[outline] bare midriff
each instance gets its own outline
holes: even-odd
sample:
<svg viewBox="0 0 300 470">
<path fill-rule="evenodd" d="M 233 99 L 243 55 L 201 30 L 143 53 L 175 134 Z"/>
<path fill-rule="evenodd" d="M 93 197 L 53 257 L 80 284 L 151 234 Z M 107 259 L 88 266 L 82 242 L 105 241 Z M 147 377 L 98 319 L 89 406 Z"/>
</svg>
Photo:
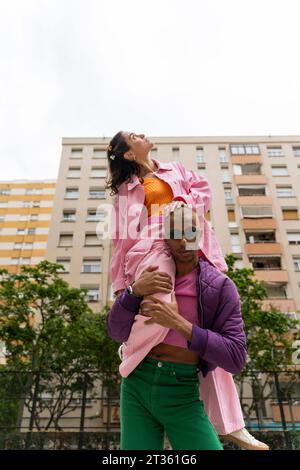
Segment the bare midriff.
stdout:
<svg viewBox="0 0 300 470">
<path fill-rule="evenodd" d="M 175 346 L 162 343 L 160 343 L 150 350 L 147 356 L 156 359 L 174 362 L 181 363 L 194 364 L 198 364 L 199 360 L 199 356 L 197 354 L 190 350 Z"/>
</svg>

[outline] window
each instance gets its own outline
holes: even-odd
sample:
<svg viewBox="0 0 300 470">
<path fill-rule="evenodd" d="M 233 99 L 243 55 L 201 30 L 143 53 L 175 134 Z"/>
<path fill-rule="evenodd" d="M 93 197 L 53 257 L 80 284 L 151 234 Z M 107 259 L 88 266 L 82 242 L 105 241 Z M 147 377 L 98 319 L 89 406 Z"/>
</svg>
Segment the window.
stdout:
<svg viewBox="0 0 300 470">
<path fill-rule="evenodd" d="M 19 221 L 27 221 L 28 219 L 27 215 L 20 215 L 19 217 Z"/>
<path fill-rule="evenodd" d="M 284 284 L 274 283 L 266 283 L 265 286 L 267 292 L 268 298 L 287 298 L 286 291 L 286 287 Z"/>
<path fill-rule="evenodd" d="M 298 164 L 297 168 L 298 176 L 300 176 L 300 167 Z"/>
<path fill-rule="evenodd" d="M 257 243 L 276 243 L 276 239 L 275 232 L 273 231 L 256 232 L 252 231 L 246 231 L 245 236 L 246 234 L 246 239 L 247 243 L 252 243 L 250 244 Z"/>
<path fill-rule="evenodd" d="M 204 166 L 203 168 L 199 168 L 197 169 L 197 173 L 201 176 L 205 177 L 206 179 L 206 169 Z"/>
<path fill-rule="evenodd" d="M 233 167 L 233 171 L 234 175 L 242 175 L 242 166 L 240 165 L 234 164 Z"/>
<path fill-rule="evenodd" d="M 295 271 L 300 272 L 300 257 L 294 257 L 293 259 L 294 267 Z"/>
<path fill-rule="evenodd" d="M 25 229 L 17 229 L 17 235 L 25 235 Z"/>
<path fill-rule="evenodd" d="M 271 168 L 272 176 L 288 176 L 288 170 L 286 166 L 272 166 Z"/>
<path fill-rule="evenodd" d="M 42 189 L 40 188 L 26 188 L 25 193 L 27 195 L 31 195 L 36 194 L 34 195 L 41 194 L 42 194 Z"/>
<path fill-rule="evenodd" d="M 101 273 L 101 259 L 97 258 L 93 259 L 83 259 L 82 272 L 85 273 Z"/>
<path fill-rule="evenodd" d="M 177 161 L 180 160 L 180 149 L 178 147 L 174 147 L 173 149 L 172 147 L 172 156 L 173 160 Z"/>
<path fill-rule="evenodd" d="M 228 210 L 227 211 L 228 223 L 229 227 L 236 227 L 237 225 L 235 217 L 235 213 L 234 209 L 230 209 Z"/>
<path fill-rule="evenodd" d="M 37 221 L 38 219 L 38 214 L 30 214 L 30 221 Z"/>
<path fill-rule="evenodd" d="M 28 228 L 27 230 L 27 234 L 30 235 L 34 235 L 36 233 L 36 229 L 34 228 Z"/>
<path fill-rule="evenodd" d="M 31 202 L 25 201 L 24 200 L 22 207 L 25 208 L 30 208 L 31 206 Z"/>
<path fill-rule="evenodd" d="M 205 161 L 204 157 L 203 148 L 201 147 L 197 147 L 196 150 L 196 162 L 199 163 L 204 163 Z"/>
<path fill-rule="evenodd" d="M 224 190 L 225 200 L 226 204 L 232 204 L 234 201 L 232 195 L 232 190 L 228 188 Z"/>
<path fill-rule="evenodd" d="M 272 206 L 262 206 L 258 205 L 252 206 L 248 205 L 250 206 L 241 206 L 241 210 L 243 218 L 267 218 L 272 217 Z"/>
<path fill-rule="evenodd" d="M 5 201 L 0 201 L 0 208 L 6 208 L 7 206 L 7 202 Z"/>
<path fill-rule="evenodd" d="M 277 147 L 267 147 L 267 152 L 269 157 L 278 157 L 283 156 L 282 148 L 279 146 Z"/>
<path fill-rule="evenodd" d="M 106 191 L 102 188 L 95 188 L 91 187 L 89 190 L 89 198 L 92 199 L 105 199 L 106 197 Z"/>
<path fill-rule="evenodd" d="M 0 195 L 9 195 L 10 193 L 10 189 L 6 189 L 2 188 L 1 190 L 0 188 Z"/>
<path fill-rule="evenodd" d="M 22 243 L 20 243 L 16 242 L 15 244 L 14 242 L 14 246 L 13 249 L 22 249 Z"/>
<path fill-rule="evenodd" d="M 113 291 L 112 284 L 110 284 L 109 287 L 109 291 L 108 300 L 113 301 L 115 300 L 115 296 Z"/>
<path fill-rule="evenodd" d="M 228 170 L 223 169 L 221 172 L 222 176 L 222 182 L 229 183 L 227 182 L 231 182 L 231 178 L 230 171 Z"/>
<path fill-rule="evenodd" d="M 280 256 L 249 256 L 249 260 L 252 265 L 254 270 L 280 270 L 281 268 L 281 260 Z"/>
<path fill-rule="evenodd" d="M 30 263 L 30 258 L 21 258 L 20 260 L 20 264 L 25 265 L 29 265 Z"/>
<path fill-rule="evenodd" d="M 76 211 L 74 210 L 63 210 L 63 222 L 74 222 L 76 218 Z"/>
<path fill-rule="evenodd" d="M 80 177 L 80 173 L 81 169 L 80 167 L 70 167 L 68 170 L 68 172 L 67 177 L 70 178 L 78 178 Z"/>
<path fill-rule="evenodd" d="M 81 148 L 72 148 L 71 151 L 71 158 L 82 158 L 83 149 Z"/>
<path fill-rule="evenodd" d="M 96 302 L 100 300 L 100 292 L 99 285 L 81 285 L 80 288 L 87 289 L 87 291 L 85 297 L 86 302 Z"/>
<path fill-rule="evenodd" d="M 293 191 L 292 186 L 277 186 L 276 189 L 277 197 L 293 197 Z"/>
<path fill-rule="evenodd" d="M 94 178 L 105 178 L 107 175 L 107 170 L 102 168 L 97 168 L 95 167 L 91 169 L 91 177 Z"/>
<path fill-rule="evenodd" d="M 103 210 L 91 209 L 89 211 L 88 209 L 87 219 L 85 220 L 90 221 L 99 221 L 104 220 L 105 214 Z"/>
<path fill-rule="evenodd" d="M 33 207 L 40 207 L 40 201 L 33 201 Z"/>
<path fill-rule="evenodd" d="M 78 199 L 78 188 L 66 188 L 65 199 Z"/>
<path fill-rule="evenodd" d="M 5 216 L 4 215 L 0 215 L 0 222 L 4 222 L 5 220 Z"/>
<path fill-rule="evenodd" d="M 104 159 L 106 160 L 107 156 L 106 150 L 104 149 L 100 149 L 94 148 L 93 151 L 93 158 Z"/>
<path fill-rule="evenodd" d="M 283 220 L 297 220 L 298 218 L 298 212 L 297 208 L 290 209 L 286 209 L 282 208 L 282 209 Z"/>
<path fill-rule="evenodd" d="M 87 233 L 85 236 L 85 245 L 88 246 L 97 246 L 101 245 L 101 240 L 98 239 L 97 234 L 93 233 L 91 234 Z"/>
<path fill-rule="evenodd" d="M 10 264 L 13 265 L 18 265 L 19 263 L 19 258 L 11 258 L 11 260 Z"/>
<path fill-rule="evenodd" d="M 300 155 L 300 146 L 296 146 L 292 148 L 294 149 L 293 150 L 294 156 L 299 157 Z"/>
<path fill-rule="evenodd" d="M 288 232 L 287 235 L 288 240 L 289 244 L 300 244 L 300 232 Z"/>
<path fill-rule="evenodd" d="M 255 155 L 260 154 L 260 152 L 259 145 L 255 144 L 243 144 L 237 145 L 239 144 L 235 144 L 230 146 L 231 152 L 232 155 L 255 154 Z"/>
<path fill-rule="evenodd" d="M 238 190 L 239 196 L 265 196 L 266 194 L 266 188 L 265 186 L 255 185 L 240 185 L 239 187 L 238 185 Z"/>
<path fill-rule="evenodd" d="M 62 247 L 68 247 L 72 246 L 73 240 L 73 234 L 60 234 L 59 239 L 59 246 Z"/>
<path fill-rule="evenodd" d="M 237 269 L 242 269 L 244 268 L 244 264 L 242 259 L 237 259 L 234 264 L 234 268 Z"/>
<path fill-rule="evenodd" d="M 222 163 L 228 163 L 229 159 L 228 161 L 228 156 L 226 154 L 226 148 L 220 147 L 218 148 L 219 154 L 219 162 Z"/>
<path fill-rule="evenodd" d="M 240 243 L 240 239 L 238 234 L 231 234 L 230 237 L 231 239 L 232 253 L 241 253 L 242 251 Z"/>
<path fill-rule="evenodd" d="M 33 249 L 33 243 L 25 243 L 23 248 L 26 250 L 27 249 Z"/>
<path fill-rule="evenodd" d="M 235 175 L 260 175 L 261 173 L 261 165 L 257 163 L 246 164 L 242 165 L 234 164 L 233 167 L 233 171 Z"/>
<path fill-rule="evenodd" d="M 70 258 L 57 258 L 56 261 L 56 263 L 63 265 L 64 269 L 60 269 L 59 272 L 62 273 L 69 273 L 70 271 Z"/>
</svg>

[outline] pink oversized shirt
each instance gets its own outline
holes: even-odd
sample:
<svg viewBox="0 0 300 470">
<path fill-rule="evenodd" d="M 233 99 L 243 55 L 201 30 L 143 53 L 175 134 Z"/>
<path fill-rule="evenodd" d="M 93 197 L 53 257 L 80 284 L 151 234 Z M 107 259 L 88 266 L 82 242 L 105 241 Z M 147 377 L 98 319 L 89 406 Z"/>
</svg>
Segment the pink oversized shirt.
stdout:
<svg viewBox="0 0 300 470">
<path fill-rule="evenodd" d="M 115 198 L 111 224 L 114 249 L 110 265 L 110 275 L 113 287 L 113 292 L 126 288 L 124 265 L 125 255 L 137 241 L 140 233 L 147 224 L 148 213 L 144 204 L 145 198 L 144 188 L 135 174 L 129 183 L 122 183 Z M 203 215 L 210 209 L 211 193 L 207 180 L 202 176 L 191 170 L 187 170 L 181 162 L 162 163 L 155 159 L 151 159 L 158 168 L 153 174 L 168 183 L 174 193 L 174 200 L 182 200 L 191 207 L 196 207 L 199 219 L 202 225 L 203 234 L 199 244 L 199 248 L 208 260 L 221 271 L 227 271 L 227 266 L 218 242 L 213 230 Z M 149 251 L 154 241 L 152 237 L 144 237 L 145 252 Z"/>
</svg>

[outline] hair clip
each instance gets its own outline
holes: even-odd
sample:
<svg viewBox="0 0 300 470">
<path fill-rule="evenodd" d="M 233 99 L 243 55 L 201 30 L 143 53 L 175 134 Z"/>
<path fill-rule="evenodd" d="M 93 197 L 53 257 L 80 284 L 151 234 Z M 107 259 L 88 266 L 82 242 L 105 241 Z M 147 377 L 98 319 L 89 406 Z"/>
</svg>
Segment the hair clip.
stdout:
<svg viewBox="0 0 300 470">
<path fill-rule="evenodd" d="M 116 159 L 115 158 L 115 155 L 111 155 L 110 158 L 112 160 Z"/>
</svg>

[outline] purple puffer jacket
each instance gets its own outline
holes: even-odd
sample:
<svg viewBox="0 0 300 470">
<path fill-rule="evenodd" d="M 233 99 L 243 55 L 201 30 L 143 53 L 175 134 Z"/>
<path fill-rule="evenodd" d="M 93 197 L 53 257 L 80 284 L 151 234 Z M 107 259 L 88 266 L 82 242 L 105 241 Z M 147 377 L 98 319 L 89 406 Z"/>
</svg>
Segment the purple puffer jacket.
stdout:
<svg viewBox="0 0 300 470">
<path fill-rule="evenodd" d="M 199 258 L 199 266 L 197 279 L 198 305 L 199 326 L 193 325 L 191 342 L 187 341 L 188 349 L 198 354 L 202 360 L 198 363 L 202 373 L 205 377 L 208 372 L 218 367 L 234 374 L 240 373 L 245 363 L 247 354 L 243 320 L 242 321 L 240 299 L 235 285 L 231 279 L 205 260 Z M 117 342 L 124 342 L 128 339 L 135 316 L 139 310 L 141 300 L 124 291 L 115 301 L 107 317 L 107 328 L 109 336 Z"/>
</svg>

